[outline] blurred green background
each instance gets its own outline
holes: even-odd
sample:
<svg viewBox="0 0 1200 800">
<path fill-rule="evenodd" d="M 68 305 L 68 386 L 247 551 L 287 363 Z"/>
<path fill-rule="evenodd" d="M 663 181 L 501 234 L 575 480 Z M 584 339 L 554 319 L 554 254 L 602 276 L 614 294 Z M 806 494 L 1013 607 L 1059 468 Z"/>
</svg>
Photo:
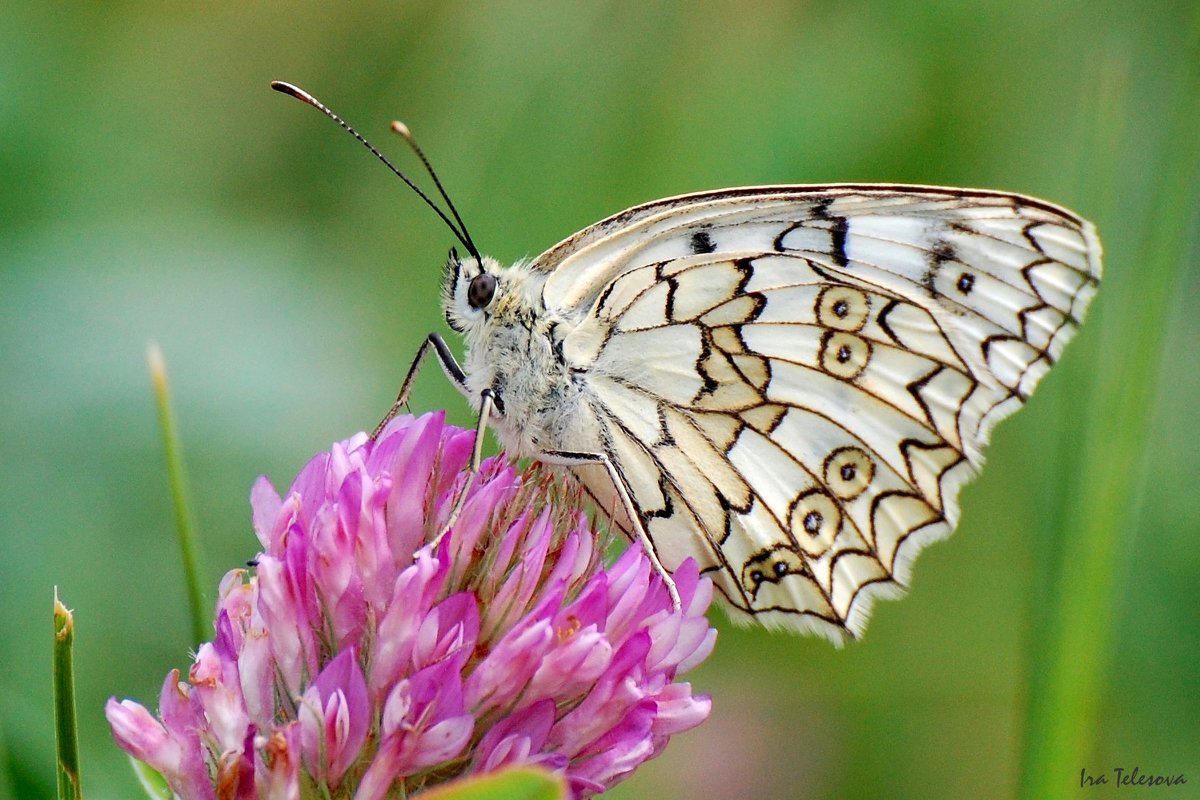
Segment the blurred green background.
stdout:
<svg viewBox="0 0 1200 800">
<path fill-rule="evenodd" d="M 267 86 L 269 79 L 293 80 L 327 102 L 414 173 L 419 170 L 386 124 L 403 117 L 427 147 L 483 250 L 506 261 L 536 253 L 583 226 L 634 203 L 694 190 L 760 182 L 903 181 L 1012 189 L 1057 201 L 1096 221 L 1106 247 L 1105 280 L 1086 326 L 1026 410 L 998 430 L 984 476 L 965 491 L 960 532 L 921 556 L 910 595 L 877 608 L 864 641 L 837 651 L 825 642 L 723 627 L 716 654 L 691 680 L 714 697 L 713 717 L 612 794 L 619 797 L 934 798 L 1109 795 L 1113 787 L 1079 789 L 1079 769 L 1187 775 L 1188 786 L 1124 791 L 1121 796 L 1196 797 L 1200 783 L 1200 475 L 1197 234 L 1200 83 L 1196 2 L 916 2 L 900 3 L 369 3 L 323 7 L 293 4 L 3 4 L 0 17 L 0 797 L 45 798 L 54 791 L 50 659 L 52 586 L 75 611 L 85 787 L 90 797 L 134 797 L 132 772 L 108 735 L 101 708 L 110 694 L 154 703 L 165 672 L 189 664 L 186 604 L 144 350 L 155 339 L 166 353 L 206 555 L 208 587 L 255 552 L 246 495 L 260 472 L 284 487 L 311 454 L 379 419 L 424 334 L 444 328 L 437 305 L 438 270 L 452 237 L 402 185 L 333 125 Z M 471 416 L 433 368 L 419 381 L 414 408 L 446 407 L 460 424 Z"/>
</svg>

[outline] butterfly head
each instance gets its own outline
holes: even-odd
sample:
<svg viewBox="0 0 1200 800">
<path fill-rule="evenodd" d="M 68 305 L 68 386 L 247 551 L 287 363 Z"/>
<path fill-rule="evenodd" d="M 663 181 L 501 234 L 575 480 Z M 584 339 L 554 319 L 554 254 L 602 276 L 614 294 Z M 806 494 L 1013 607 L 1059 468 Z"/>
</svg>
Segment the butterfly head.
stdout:
<svg viewBox="0 0 1200 800">
<path fill-rule="evenodd" d="M 501 305 L 505 291 L 504 270 L 493 258 L 468 256 L 462 259 L 456 250 L 452 249 L 444 271 L 442 294 L 444 312 L 448 325 L 457 332 L 465 334 L 482 326 L 495 309 Z"/>
</svg>

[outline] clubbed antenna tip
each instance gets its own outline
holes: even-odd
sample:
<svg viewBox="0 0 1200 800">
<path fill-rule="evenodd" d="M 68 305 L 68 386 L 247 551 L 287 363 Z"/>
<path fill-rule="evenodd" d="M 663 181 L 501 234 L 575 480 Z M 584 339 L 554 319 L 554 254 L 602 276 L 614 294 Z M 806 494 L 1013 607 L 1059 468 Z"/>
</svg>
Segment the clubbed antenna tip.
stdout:
<svg viewBox="0 0 1200 800">
<path fill-rule="evenodd" d="M 403 137 L 418 156 L 431 177 L 454 218 L 453 223 L 445 212 L 422 190 L 410 179 L 396 167 L 376 148 L 343 119 L 309 93 L 289 83 L 281 81 L 271 81 L 270 85 L 272 89 L 291 96 L 317 109 L 344 129 L 372 153 L 424 201 L 442 220 L 456 237 L 482 265 L 482 260 L 461 218 L 429 162 L 413 138 L 407 126 L 399 122 L 392 123 L 392 129 Z"/>
</svg>

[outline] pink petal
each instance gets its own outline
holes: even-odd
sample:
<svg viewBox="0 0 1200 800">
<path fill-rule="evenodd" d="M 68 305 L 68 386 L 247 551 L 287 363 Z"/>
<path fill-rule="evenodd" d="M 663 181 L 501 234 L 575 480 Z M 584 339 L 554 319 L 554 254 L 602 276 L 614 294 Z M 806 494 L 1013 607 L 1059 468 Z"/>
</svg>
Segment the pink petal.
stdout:
<svg viewBox="0 0 1200 800">
<path fill-rule="evenodd" d="M 255 533 L 264 549 L 271 552 L 277 545 L 276 538 L 278 533 L 275 524 L 280 514 L 283 502 L 270 480 L 265 476 L 260 476 L 252 486 L 250 497 L 252 509 L 252 522 Z"/>
<path fill-rule="evenodd" d="M 324 764 L 323 776 L 331 786 L 337 786 L 346 770 L 357 759 L 368 732 L 371 716 L 365 680 L 358 665 L 355 648 L 340 653 L 328 664 L 305 693 L 300 709 L 302 740 L 305 756 L 310 764 Z"/>
</svg>

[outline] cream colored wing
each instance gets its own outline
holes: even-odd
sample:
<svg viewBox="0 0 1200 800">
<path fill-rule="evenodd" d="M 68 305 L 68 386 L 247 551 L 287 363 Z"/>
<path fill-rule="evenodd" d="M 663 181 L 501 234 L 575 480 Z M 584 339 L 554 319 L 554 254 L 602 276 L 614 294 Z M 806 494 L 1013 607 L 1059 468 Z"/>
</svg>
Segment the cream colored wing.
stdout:
<svg viewBox="0 0 1200 800">
<path fill-rule="evenodd" d="M 543 294 L 549 310 L 582 320 L 562 342 L 563 356 L 585 376 L 593 412 L 661 560 L 670 568 L 689 555 L 697 558 L 734 609 L 764 623 L 822 632 L 836 640 L 862 632 L 873 598 L 902 590 L 913 558 L 927 542 L 949 534 L 958 518 L 957 491 L 981 467 L 983 447 L 994 424 L 1020 406 L 1072 336 L 1100 277 L 1099 244 L 1089 223 L 1046 203 L 1008 194 L 919 187 L 836 186 L 742 189 L 676 198 L 636 208 L 591 227 L 532 262 L 535 269 L 551 270 Z"/>
</svg>

